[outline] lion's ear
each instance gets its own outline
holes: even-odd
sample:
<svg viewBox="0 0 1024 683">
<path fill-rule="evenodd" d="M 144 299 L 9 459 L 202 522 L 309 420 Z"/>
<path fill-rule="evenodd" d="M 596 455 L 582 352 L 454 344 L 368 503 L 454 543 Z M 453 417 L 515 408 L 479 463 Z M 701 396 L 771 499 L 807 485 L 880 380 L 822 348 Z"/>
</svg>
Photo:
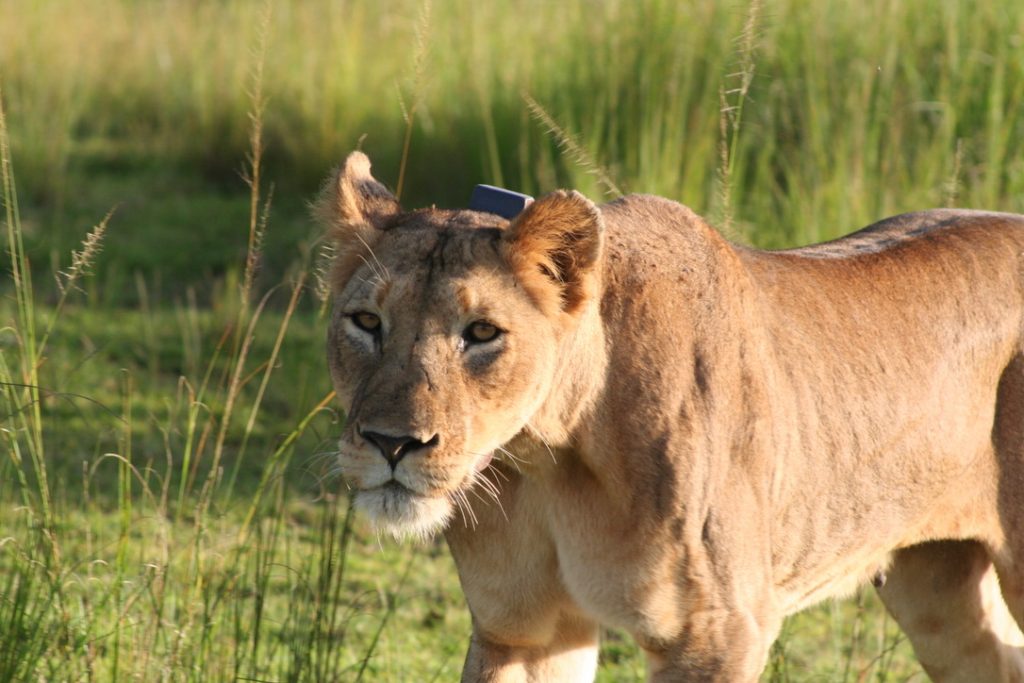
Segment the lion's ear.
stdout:
<svg viewBox="0 0 1024 683">
<path fill-rule="evenodd" d="M 373 177 L 370 172 L 371 163 L 368 157 L 359 150 L 349 154 L 341 168 L 327 182 L 313 208 L 314 215 L 326 229 L 335 251 L 332 279 L 336 287 L 344 283 L 354 268 L 376 240 L 378 230 L 384 227 L 390 219 L 401 212 L 400 204 L 387 188 Z"/>
<path fill-rule="evenodd" d="M 603 237 L 603 221 L 599 210 L 591 201 L 578 192 L 557 191 L 531 203 L 511 224 L 505 232 L 505 253 L 516 274 L 542 307 L 574 313 L 593 292 L 602 249 Z"/>
<path fill-rule="evenodd" d="M 373 177 L 370 172 L 371 164 L 369 158 L 360 151 L 351 152 L 334 177 L 327 182 L 314 208 L 315 215 L 328 228 L 331 237 L 339 247 L 357 237 L 366 237 L 365 233 L 383 227 L 391 217 L 401 212 L 400 204 L 387 188 Z"/>
</svg>

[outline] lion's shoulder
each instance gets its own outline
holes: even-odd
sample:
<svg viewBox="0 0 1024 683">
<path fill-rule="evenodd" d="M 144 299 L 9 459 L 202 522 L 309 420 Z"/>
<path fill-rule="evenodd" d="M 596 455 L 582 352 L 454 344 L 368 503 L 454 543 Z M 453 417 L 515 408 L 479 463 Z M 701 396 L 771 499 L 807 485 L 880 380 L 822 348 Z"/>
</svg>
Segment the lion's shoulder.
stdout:
<svg viewBox="0 0 1024 683">
<path fill-rule="evenodd" d="M 667 267 L 687 267 L 690 263 L 706 262 L 705 253 L 717 246 L 726 246 L 727 240 L 692 209 L 676 201 L 652 195 L 631 194 L 602 205 L 600 209 L 604 219 L 606 242 L 611 259 L 634 274 L 647 271 L 649 267 L 652 272 Z M 609 264 L 614 270 L 615 264 Z"/>
<path fill-rule="evenodd" d="M 640 231 L 658 231 L 684 232 L 688 229 L 697 229 L 704 232 L 710 228 L 702 217 L 688 207 L 678 202 L 654 195 L 640 194 L 631 194 L 616 199 L 601 206 L 601 211 L 611 232 L 634 233 Z"/>
</svg>

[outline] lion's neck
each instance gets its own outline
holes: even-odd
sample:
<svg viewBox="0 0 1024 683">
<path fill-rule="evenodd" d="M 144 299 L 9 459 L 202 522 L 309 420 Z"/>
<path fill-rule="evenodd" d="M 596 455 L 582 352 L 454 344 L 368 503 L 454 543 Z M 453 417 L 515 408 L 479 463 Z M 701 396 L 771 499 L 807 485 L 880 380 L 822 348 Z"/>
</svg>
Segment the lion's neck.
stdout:
<svg viewBox="0 0 1024 683">
<path fill-rule="evenodd" d="M 608 363 L 604 332 L 598 304 L 594 302 L 586 307 L 580 314 L 580 319 L 574 330 L 560 340 L 559 361 L 546 398 L 527 426 L 527 430 L 538 440 L 552 448 L 563 448 L 571 445 L 572 435 L 593 407 L 604 385 L 605 371 Z"/>
</svg>

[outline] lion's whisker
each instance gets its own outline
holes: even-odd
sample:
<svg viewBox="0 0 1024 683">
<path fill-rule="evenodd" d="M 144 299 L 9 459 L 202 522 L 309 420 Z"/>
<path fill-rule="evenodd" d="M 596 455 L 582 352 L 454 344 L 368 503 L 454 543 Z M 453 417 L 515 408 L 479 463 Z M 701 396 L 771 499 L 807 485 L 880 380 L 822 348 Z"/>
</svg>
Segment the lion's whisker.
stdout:
<svg viewBox="0 0 1024 683">
<path fill-rule="evenodd" d="M 508 521 L 508 517 L 503 507 L 500 495 L 500 488 L 497 483 L 485 476 L 483 472 L 474 472 L 470 479 L 469 490 L 471 490 L 477 498 L 483 502 L 489 502 L 480 495 L 480 489 L 496 504 L 503 517 Z M 492 470 L 497 472 L 499 470 L 492 468 Z M 477 486 L 479 483 L 479 491 Z"/>
<path fill-rule="evenodd" d="M 508 476 L 502 469 L 497 467 L 490 468 L 490 470 L 504 482 L 509 482 L 510 480 Z M 517 466 L 517 471 L 521 472 Z"/>
<path fill-rule="evenodd" d="M 470 490 L 477 498 L 477 499 L 486 504 L 490 502 L 481 495 L 480 489 L 475 488 Z M 509 521 L 507 516 L 500 502 L 497 498 L 493 498 L 494 502 L 496 503 L 499 510 L 502 514 L 506 521 Z M 486 489 L 484 492 L 487 493 Z"/>
<path fill-rule="evenodd" d="M 475 487 L 470 489 L 479 500 L 485 503 L 489 502 L 480 493 L 481 490 L 489 496 L 497 506 L 503 517 L 508 523 L 509 519 L 504 509 L 497 491 L 485 485 L 481 485 L 479 489 Z M 487 482 L 492 488 L 494 483 Z"/>
<path fill-rule="evenodd" d="M 371 271 L 376 278 L 380 278 L 381 274 L 376 270 L 376 266 L 367 259 L 362 255 L 358 255 L 360 259 Z M 361 280 L 368 285 L 372 283 L 365 279 Z"/>
<path fill-rule="evenodd" d="M 548 442 L 540 433 L 540 432 L 527 423 L 527 426 L 535 437 L 547 450 L 553 463 L 557 465 L 557 459 L 554 451 Z"/>
<path fill-rule="evenodd" d="M 496 450 L 499 451 L 506 456 L 514 467 L 521 473 L 522 471 L 520 464 L 526 464 L 525 459 L 521 458 L 513 453 L 507 448 L 499 446 Z"/>
<path fill-rule="evenodd" d="M 463 507 L 461 502 L 458 497 L 457 491 L 453 492 L 449 492 L 447 496 L 451 503 L 455 505 L 459 512 L 465 526 L 469 526 L 465 509 Z"/>
<path fill-rule="evenodd" d="M 478 526 L 478 520 L 466 495 L 465 491 L 460 489 L 454 492 L 453 496 L 458 506 L 463 512 L 463 516 L 464 522 L 469 528 L 474 529 Z"/>
<path fill-rule="evenodd" d="M 484 476 L 479 475 L 474 479 L 474 483 L 479 483 L 481 488 L 485 489 L 497 502 L 500 492 L 500 490 L 496 482 L 490 480 Z"/>
<path fill-rule="evenodd" d="M 376 274 L 379 272 L 381 280 L 385 281 L 390 279 L 390 274 L 385 266 L 381 262 L 370 245 L 364 240 L 362 236 L 355 232 L 356 239 L 357 238 L 367 250 L 380 270 L 378 271 L 361 255 L 360 256 L 366 265 Z"/>
</svg>

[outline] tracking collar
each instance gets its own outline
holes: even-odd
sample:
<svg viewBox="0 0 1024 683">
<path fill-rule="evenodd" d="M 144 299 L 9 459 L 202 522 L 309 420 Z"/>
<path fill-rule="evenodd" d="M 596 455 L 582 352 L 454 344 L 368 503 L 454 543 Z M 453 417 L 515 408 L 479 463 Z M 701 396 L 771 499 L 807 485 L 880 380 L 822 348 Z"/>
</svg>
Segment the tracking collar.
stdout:
<svg viewBox="0 0 1024 683">
<path fill-rule="evenodd" d="M 475 211 L 485 212 L 501 216 L 507 219 L 512 219 L 533 202 L 533 197 L 501 188 L 483 184 L 477 184 L 473 190 L 468 208 Z"/>
</svg>

